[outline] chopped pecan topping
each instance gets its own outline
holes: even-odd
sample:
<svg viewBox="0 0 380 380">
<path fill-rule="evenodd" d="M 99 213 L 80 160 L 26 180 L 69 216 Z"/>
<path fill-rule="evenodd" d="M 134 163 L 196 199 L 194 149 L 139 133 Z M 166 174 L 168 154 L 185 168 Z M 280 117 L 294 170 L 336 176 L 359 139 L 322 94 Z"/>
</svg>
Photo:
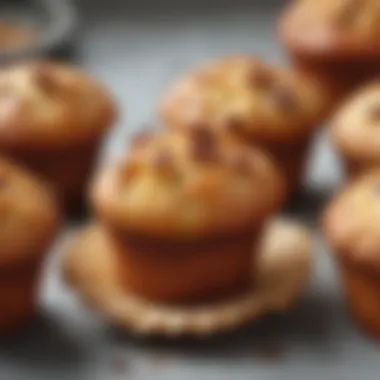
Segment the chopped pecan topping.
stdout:
<svg viewBox="0 0 380 380">
<path fill-rule="evenodd" d="M 232 115 L 226 115 L 222 121 L 225 128 L 227 132 L 232 134 L 235 135 L 241 135 L 243 132 L 243 123 L 239 116 L 234 114 L 230 114 Z"/>
<path fill-rule="evenodd" d="M 248 77 L 248 78 L 250 85 L 258 88 L 261 90 L 266 90 L 270 88 L 273 84 L 273 76 L 269 69 L 266 68 L 262 66 L 257 66 L 259 67 L 253 67 L 250 71 Z"/>
<path fill-rule="evenodd" d="M 250 162 L 246 156 L 242 154 L 238 154 L 233 156 L 230 158 L 230 164 L 232 169 L 238 174 L 240 174 L 245 175 L 250 173 L 252 169 L 252 166 Z"/>
<path fill-rule="evenodd" d="M 288 89 L 284 88 L 277 88 L 272 91 L 270 95 L 273 102 L 279 109 L 286 111 L 291 111 L 295 109 L 296 107 L 296 100 L 294 96 Z"/>
<path fill-rule="evenodd" d="M 216 138 L 213 132 L 206 126 L 199 125 L 194 127 L 191 132 L 191 154 L 193 158 L 197 161 L 206 162 L 213 162 L 217 160 L 217 149 Z"/>
</svg>

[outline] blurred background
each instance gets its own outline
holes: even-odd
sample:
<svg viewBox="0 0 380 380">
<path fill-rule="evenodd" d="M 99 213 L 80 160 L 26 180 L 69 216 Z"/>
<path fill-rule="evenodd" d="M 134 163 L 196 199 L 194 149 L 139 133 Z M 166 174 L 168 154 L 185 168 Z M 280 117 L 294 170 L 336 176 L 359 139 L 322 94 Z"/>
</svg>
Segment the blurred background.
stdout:
<svg viewBox="0 0 380 380">
<path fill-rule="evenodd" d="M 73 226 L 67 226 L 67 232 L 58 243 L 47 265 L 41 292 L 42 313 L 35 323 L 17 336 L 0 342 L 0 380 L 112 380 L 116 379 L 193 380 L 231 380 L 266 379 L 299 380 L 330 379 L 361 380 L 377 378 L 378 354 L 371 344 L 356 331 L 346 314 L 332 266 L 316 233 L 315 239 L 318 250 L 316 270 L 309 288 L 298 306 L 284 316 L 271 316 L 256 324 L 235 333 L 205 341 L 164 342 L 140 340 L 107 326 L 102 319 L 82 307 L 61 281 L 57 269 L 60 247 L 66 240 Z M 14 20 L 37 31 L 34 42 L 14 51 L 2 49 L 0 60 L 3 65 L 26 55 L 49 55 L 74 62 L 106 83 L 119 101 L 122 113 L 119 123 L 104 147 L 104 159 L 116 155 L 124 145 L 130 133 L 143 124 L 155 123 L 155 103 L 165 88 L 191 66 L 200 62 L 233 53 L 248 52 L 276 62 L 286 62 L 276 41 L 275 20 L 285 3 L 281 0 L 80 0 L 71 2 L 62 0 L 0 0 L 1 20 Z M 307 180 L 311 195 L 294 212 L 310 224 L 321 193 L 327 192 L 339 182 L 338 166 L 322 132 L 317 139 L 310 163 Z"/>
</svg>

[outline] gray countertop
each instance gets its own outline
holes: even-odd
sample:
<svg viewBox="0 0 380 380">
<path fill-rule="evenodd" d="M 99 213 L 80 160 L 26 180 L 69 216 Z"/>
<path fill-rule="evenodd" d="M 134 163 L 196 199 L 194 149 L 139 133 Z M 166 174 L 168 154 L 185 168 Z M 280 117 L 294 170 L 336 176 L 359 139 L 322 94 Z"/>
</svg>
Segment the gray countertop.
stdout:
<svg viewBox="0 0 380 380">
<path fill-rule="evenodd" d="M 0 341 L 0 380 L 92 380 L 143 379 L 188 380 L 200 379 L 237 380 L 260 379 L 306 380 L 323 379 L 361 380 L 378 378 L 379 363 L 377 346 L 357 330 L 347 313 L 333 265 L 315 230 L 315 269 L 310 285 L 296 307 L 281 316 L 271 316 L 238 332 L 202 341 L 167 342 L 136 339 L 110 326 L 99 316 L 86 309 L 60 281 L 58 267 L 60 249 L 73 227 L 69 225 L 49 258 L 41 290 L 41 314 L 31 326 L 17 335 Z M 107 83 L 122 106 L 123 114 L 115 130 L 105 145 L 104 156 L 110 158 L 118 153 L 133 129 L 142 124 L 154 120 L 154 105 L 159 95 L 169 83 L 190 66 L 206 59 L 234 52 L 250 52 L 275 61 L 284 60 L 276 43 L 273 25 L 280 2 L 240 1 L 185 2 L 140 0 L 125 2 L 112 0 L 94 2 L 82 1 L 83 34 L 80 43 L 78 62 Z M 307 190 L 298 203 L 291 208 L 291 213 L 315 228 L 315 220 L 324 202 L 339 181 L 339 167 L 322 131 L 312 151 L 307 180 Z"/>
</svg>

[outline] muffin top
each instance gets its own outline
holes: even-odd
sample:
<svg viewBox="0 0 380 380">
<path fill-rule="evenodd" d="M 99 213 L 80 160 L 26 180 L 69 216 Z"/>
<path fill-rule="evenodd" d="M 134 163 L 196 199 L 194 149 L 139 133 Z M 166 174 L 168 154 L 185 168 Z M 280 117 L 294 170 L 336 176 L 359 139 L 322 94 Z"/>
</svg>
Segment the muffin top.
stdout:
<svg viewBox="0 0 380 380">
<path fill-rule="evenodd" d="M 0 159 L 0 269 L 21 265 L 40 258 L 40 257 L 48 247 L 57 230 L 59 223 L 59 214 L 56 202 L 49 189 L 32 175 L 15 165 L 1 158 Z"/>
<path fill-rule="evenodd" d="M 348 157 L 355 159 L 372 161 L 380 159 L 380 80 L 366 86 L 357 93 L 350 97 L 341 107 L 331 121 L 330 134 L 334 144 L 342 153 Z"/>
<path fill-rule="evenodd" d="M 330 95 L 309 77 L 276 67 L 252 57 L 246 56 L 234 56 L 210 63 L 196 69 L 174 84 L 164 96 L 159 106 L 162 119 L 170 126 L 188 128 L 201 124 L 251 140 L 257 140 L 261 142 L 273 142 L 292 141 L 308 137 L 310 133 L 325 116 L 330 103 Z"/>
<path fill-rule="evenodd" d="M 256 149 L 250 149 L 238 142 L 216 134 L 206 128 L 199 126 L 186 133 L 174 132 L 141 132 L 133 138 L 130 152 L 115 165 L 104 168 L 94 180 L 92 195 L 94 207 L 99 216 L 118 229 L 133 233 L 161 237 L 196 237 L 234 231 L 254 226 L 280 205 L 283 200 L 285 191 L 283 180 L 267 156 Z"/>
<path fill-rule="evenodd" d="M 29 149 L 49 149 L 62 148 L 76 144 L 80 145 L 98 137 L 113 122 L 115 115 L 115 108 L 112 101 L 104 88 L 86 75 L 75 68 L 67 65 L 50 62 L 31 62 L 0 68 L 0 148 Z"/>
<path fill-rule="evenodd" d="M 327 209 L 324 216 L 324 229 L 326 237 L 334 250 L 341 254 L 345 258 L 366 265 L 375 266 L 376 264 L 380 270 L 380 171 L 376 170 L 361 177 L 344 188 L 333 200 Z"/>
<path fill-rule="evenodd" d="M 279 36 L 290 49 L 300 54 L 337 58 L 338 57 L 348 57 L 361 59 L 363 54 L 367 57 L 380 56 L 380 31 L 379 27 L 380 19 L 380 2 L 375 0 L 298 0 L 292 2 L 279 20 Z"/>
</svg>

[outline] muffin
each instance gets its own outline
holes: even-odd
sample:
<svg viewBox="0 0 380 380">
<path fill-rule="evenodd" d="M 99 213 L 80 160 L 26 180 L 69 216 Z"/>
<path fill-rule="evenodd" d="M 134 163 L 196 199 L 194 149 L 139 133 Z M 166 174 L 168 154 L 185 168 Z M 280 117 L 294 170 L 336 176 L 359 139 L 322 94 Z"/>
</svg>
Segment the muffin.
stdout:
<svg viewBox="0 0 380 380">
<path fill-rule="evenodd" d="M 380 135 L 378 129 L 380 126 L 380 81 L 378 80 L 367 85 L 348 99 L 336 113 L 332 120 L 330 128 L 330 136 L 333 144 L 340 154 L 344 166 L 349 177 L 354 177 L 371 169 L 380 166 Z"/>
<path fill-rule="evenodd" d="M 327 242 L 335 253 L 341 274 L 346 295 L 352 312 L 360 326 L 374 336 L 380 337 L 380 210 L 380 170 L 375 170 L 358 178 L 339 193 L 328 207 L 324 216 L 323 226 Z"/>
<path fill-rule="evenodd" d="M 15 165 L 1 158 L 0 163 L 0 205 L 1 211 L 0 226 L 0 333 L 2 334 L 10 332 L 26 322 L 32 317 L 36 307 L 36 294 L 41 266 L 46 251 L 56 234 L 59 224 L 59 213 L 55 199 L 47 186 L 37 180 L 34 176 Z"/>
<path fill-rule="evenodd" d="M 111 125 L 115 117 L 115 107 L 106 90 L 92 79 L 76 69 L 67 65 L 50 62 L 32 62 L 1 68 L 0 73 L 0 153 L 9 157 L 34 171 L 37 175 L 51 183 L 58 191 L 63 202 L 71 206 L 82 200 L 83 192 L 102 138 L 105 132 Z"/>
<path fill-rule="evenodd" d="M 311 139 L 318 124 L 326 117 L 331 101 L 330 95 L 312 79 L 272 65 L 248 56 L 235 56 L 222 59 L 197 68 L 173 85 L 164 95 L 159 107 L 162 118 L 170 128 L 191 129 L 200 125 L 206 126 L 216 131 L 232 135 L 251 145 L 258 145 L 271 154 L 286 176 L 290 189 L 296 189 L 300 184 Z"/>
<path fill-rule="evenodd" d="M 173 132 L 141 132 L 133 139 L 131 151 L 116 164 L 105 168 L 96 176 L 92 188 L 92 202 L 96 214 L 112 237 L 114 248 L 120 257 L 123 281 L 127 289 L 143 297 L 157 301 L 182 302 L 212 298 L 242 289 L 251 279 L 252 250 L 265 220 L 282 202 L 284 195 L 283 179 L 267 156 L 259 151 L 251 149 L 234 140 L 221 137 L 206 128 L 199 127 L 185 133 Z"/>
<path fill-rule="evenodd" d="M 337 1 L 327 0 L 300 0 L 292 2 L 279 19 L 278 31 L 279 37 L 289 53 L 297 67 L 303 70 L 314 74 L 331 87 L 338 96 L 344 96 L 362 83 L 380 74 L 380 45 L 379 41 L 380 31 L 379 27 L 380 19 L 380 4 L 378 0 L 341 0 Z"/>
</svg>

